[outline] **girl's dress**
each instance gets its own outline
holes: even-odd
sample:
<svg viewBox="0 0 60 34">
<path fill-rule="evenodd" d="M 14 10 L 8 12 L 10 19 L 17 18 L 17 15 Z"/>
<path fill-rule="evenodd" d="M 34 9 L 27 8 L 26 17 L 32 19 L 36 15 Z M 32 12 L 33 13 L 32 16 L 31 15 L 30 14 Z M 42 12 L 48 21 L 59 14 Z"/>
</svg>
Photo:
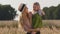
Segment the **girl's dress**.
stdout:
<svg viewBox="0 0 60 34">
<path fill-rule="evenodd" d="M 32 27 L 35 28 L 41 28 L 42 27 L 42 23 L 41 12 L 39 11 L 40 12 L 35 12 L 37 13 L 33 14 L 32 19 Z"/>
</svg>

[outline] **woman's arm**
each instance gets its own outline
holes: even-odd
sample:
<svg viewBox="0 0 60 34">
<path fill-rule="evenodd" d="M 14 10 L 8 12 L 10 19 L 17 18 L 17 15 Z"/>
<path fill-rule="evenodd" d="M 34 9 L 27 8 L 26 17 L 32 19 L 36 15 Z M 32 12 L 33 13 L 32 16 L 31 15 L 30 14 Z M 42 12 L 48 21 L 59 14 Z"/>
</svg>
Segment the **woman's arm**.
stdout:
<svg viewBox="0 0 60 34">
<path fill-rule="evenodd" d="M 28 18 L 29 16 L 29 21 L 32 26 L 32 12 L 27 13 L 29 14 Z"/>
<path fill-rule="evenodd" d="M 32 31 L 36 32 L 41 30 L 40 29 L 27 29 L 28 32 L 34 32 Z"/>
<path fill-rule="evenodd" d="M 27 32 L 34 32 L 32 31 L 36 32 L 41 30 L 39 29 L 35 29 L 29 28 L 25 26 L 24 26 Z"/>
</svg>

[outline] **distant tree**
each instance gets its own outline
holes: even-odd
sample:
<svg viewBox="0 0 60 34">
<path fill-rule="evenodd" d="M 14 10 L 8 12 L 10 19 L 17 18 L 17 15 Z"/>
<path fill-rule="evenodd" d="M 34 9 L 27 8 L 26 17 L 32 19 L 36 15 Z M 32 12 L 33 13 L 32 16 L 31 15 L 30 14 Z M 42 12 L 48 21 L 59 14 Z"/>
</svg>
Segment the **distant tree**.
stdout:
<svg viewBox="0 0 60 34">
<path fill-rule="evenodd" d="M 52 6 L 48 8 L 49 7 L 45 7 L 44 6 L 43 11 L 45 11 L 46 15 L 42 17 L 44 18 L 42 19 L 60 19 L 60 4 L 57 6 Z"/>
<path fill-rule="evenodd" d="M 60 19 L 60 3 L 57 7 L 56 11 L 55 9 L 56 19 Z"/>
<path fill-rule="evenodd" d="M 55 16 L 53 16 L 57 14 L 54 14 L 56 9 L 56 7 L 52 6 L 50 7 L 49 7 L 48 11 L 49 13 L 48 18 L 50 19 L 54 19 Z"/>
<path fill-rule="evenodd" d="M 13 20 L 15 18 L 16 12 L 14 8 L 13 8 L 9 5 L 1 5 L 0 3 L 0 20 Z"/>
</svg>

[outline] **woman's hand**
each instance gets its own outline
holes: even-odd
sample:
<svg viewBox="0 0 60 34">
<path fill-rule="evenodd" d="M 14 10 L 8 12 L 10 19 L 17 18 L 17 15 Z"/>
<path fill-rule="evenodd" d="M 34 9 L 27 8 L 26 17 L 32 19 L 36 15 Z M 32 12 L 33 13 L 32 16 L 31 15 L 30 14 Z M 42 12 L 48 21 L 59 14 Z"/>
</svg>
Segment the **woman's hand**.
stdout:
<svg viewBox="0 0 60 34">
<path fill-rule="evenodd" d="M 32 32 L 31 34 L 36 34 L 36 32 Z"/>
<path fill-rule="evenodd" d="M 40 28 L 35 29 L 38 31 L 40 31 Z"/>
</svg>

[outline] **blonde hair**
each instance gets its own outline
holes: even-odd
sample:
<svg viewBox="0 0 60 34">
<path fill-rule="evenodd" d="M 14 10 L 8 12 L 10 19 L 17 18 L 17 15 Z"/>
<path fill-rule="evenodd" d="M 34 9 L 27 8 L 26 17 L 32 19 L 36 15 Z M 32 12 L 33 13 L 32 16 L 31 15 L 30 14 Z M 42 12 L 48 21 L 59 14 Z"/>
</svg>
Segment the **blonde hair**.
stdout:
<svg viewBox="0 0 60 34">
<path fill-rule="evenodd" d="M 25 6 L 19 18 L 19 23 L 22 23 L 23 20 L 21 20 L 27 18 L 26 14 L 27 15 L 28 14 L 24 11 L 26 11 L 26 7 Z M 22 26 L 24 25 L 22 24 L 21 24 Z M 28 11 L 27 10 L 27 12 L 28 12 Z"/>
</svg>

